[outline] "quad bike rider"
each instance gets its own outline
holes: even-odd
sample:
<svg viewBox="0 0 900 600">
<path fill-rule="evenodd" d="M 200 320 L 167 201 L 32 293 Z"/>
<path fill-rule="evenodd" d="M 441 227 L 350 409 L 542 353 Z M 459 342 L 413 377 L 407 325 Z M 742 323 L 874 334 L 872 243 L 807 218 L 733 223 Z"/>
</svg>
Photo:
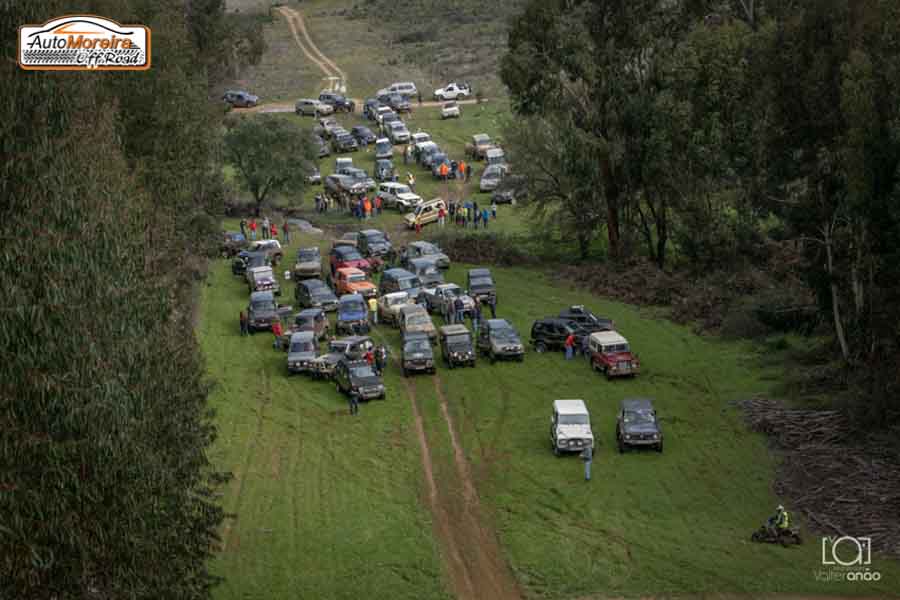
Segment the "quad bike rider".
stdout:
<svg viewBox="0 0 900 600">
<path fill-rule="evenodd" d="M 768 519 L 766 524 L 751 535 L 752 542 L 779 543 L 783 546 L 794 544 L 798 545 L 802 543 L 799 531 L 791 527 L 790 515 L 781 504 L 776 509 L 775 514 Z"/>
</svg>

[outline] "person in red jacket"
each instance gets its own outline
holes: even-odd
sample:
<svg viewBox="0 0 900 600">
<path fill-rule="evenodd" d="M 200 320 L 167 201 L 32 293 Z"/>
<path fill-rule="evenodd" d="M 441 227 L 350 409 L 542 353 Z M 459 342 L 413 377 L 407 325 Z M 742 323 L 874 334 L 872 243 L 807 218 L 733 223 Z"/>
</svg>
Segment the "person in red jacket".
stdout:
<svg viewBox="0 0 900 600">
<path fill-rule="evenodd" d="M 251 240 L 255 241 L 256 239 L 257 224 L 255 219 L 251 219 L 250 223 L 249 224 L 250 234 Z"/>
<path fill-rule="evenodd" d="M 271 239 L 277 239 L 277 234 L 278 232 L 276 224 L 273 221 L 270 226 L 270 229 Z"/>
<path fill-rule="evenodd" d="M 570 333 L 566 339 L 564 344 L 565 348 L 565 356 L 566 360 L 572 359 L 574 355 L 575 339 L 574 334 Z"/>
<path fill-rule="evenodd" d="M 283 334 L 283 330 L 282 325 L 280 320 L 276 320 L 272 323 L 272 327 L 271 327 L 274 338 L 273 346 L 275 349 L 279 349 L 281 342 L 281 337 Z"/>
</svg>

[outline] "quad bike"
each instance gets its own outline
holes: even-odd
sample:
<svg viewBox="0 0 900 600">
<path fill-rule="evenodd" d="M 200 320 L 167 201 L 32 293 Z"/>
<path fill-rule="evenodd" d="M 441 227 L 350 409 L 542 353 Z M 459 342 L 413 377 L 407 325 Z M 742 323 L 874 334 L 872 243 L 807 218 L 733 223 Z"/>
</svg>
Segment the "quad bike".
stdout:
<svg viewBox="0 0 900 600">
<path fill-rule="evenodd" d="M 780 529 L 764 525 L 752 534 L 751 539 L 753 542 L 780 544 L 785 547 L 792 545 L 802 545 L 802 540 L 799 532 L 796 528 Z"/>
</svg>

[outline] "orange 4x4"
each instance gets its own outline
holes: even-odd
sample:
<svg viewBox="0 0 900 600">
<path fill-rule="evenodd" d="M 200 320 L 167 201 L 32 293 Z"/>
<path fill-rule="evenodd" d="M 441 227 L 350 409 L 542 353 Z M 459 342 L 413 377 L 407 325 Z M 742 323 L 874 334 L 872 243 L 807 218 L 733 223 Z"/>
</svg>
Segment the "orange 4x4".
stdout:
<svg viewBox="0 0 900 600">
<path fill-rule="evenodd" d="M 337 269 L 335 273 L 334 280 L 335 293 L 339 296 L 345 294 L 352 294 L 357 293 L 366 298 L 372 297 L 376 295 L 376 286 L 367 277 L 366 273 L 358 268 L 347 267 Z"/>
</svg>

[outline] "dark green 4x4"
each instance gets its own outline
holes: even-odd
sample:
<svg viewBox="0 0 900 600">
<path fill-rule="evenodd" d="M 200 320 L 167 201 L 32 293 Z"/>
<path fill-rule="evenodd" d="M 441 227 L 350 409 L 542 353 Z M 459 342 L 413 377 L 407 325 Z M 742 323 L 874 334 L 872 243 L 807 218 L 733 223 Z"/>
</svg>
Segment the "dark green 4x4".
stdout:
<svg viewBox="0 0 900 600">
<path fill-rule="evenodd" d="M 460 365 L 466 365 L 474 367 L 476 363 L 476 357 L 470 333 L 464 325 L 460 324 L 442 326 L 439 331 L 439 335 L 441 351 L 444 360 L 450 369 Z"/>
<path fill-rule="evenodd" d="M 426 333 L 420 332 L 411 332 L 404 336 L 403 343 L 401 361 L 402 365 L 402 372 L 405 377 L 411 372 L 427 372 L 433 374 L 435 373 L 434 357 L 430 341 Z"/>
<path fill-rule="evenodd" d="M 349 396 L 355 396 L 360 400 L 385 399 L 386 395 L 385 388 L 382 379 L 365 360 L 353 360 L 348 358 L 340 361 L 335 368 L 333 376 L 337 390 Z"/>
</svg>

